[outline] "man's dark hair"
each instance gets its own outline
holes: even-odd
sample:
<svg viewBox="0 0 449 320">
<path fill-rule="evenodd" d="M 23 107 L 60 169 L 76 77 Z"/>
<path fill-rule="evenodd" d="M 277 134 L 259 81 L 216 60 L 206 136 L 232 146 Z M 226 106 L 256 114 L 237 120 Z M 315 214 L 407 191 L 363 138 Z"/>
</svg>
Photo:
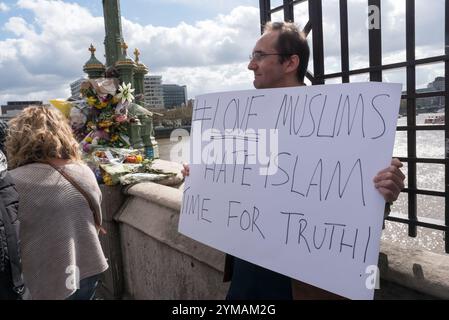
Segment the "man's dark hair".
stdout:
<svg viewBox="0 0 449 320">
<path fill-rule="evenodd" d="M 305 34 L 299 30 L 295 24 L 290 22 L 268 22 L 264 28 L 264 33 L 273 31 L 280 32 L 276 46 L 277 53 L 285 53 L 285 55 L 280 55 L 279 58 L 280 64 L 287 60 L 287 56 L 298 55 L 299 59 L 299 66 L 297 70 L 297 77 L 300 82 L 303 83 L 307 68 L 309 59 L 310 51 Z"/>
</svg>

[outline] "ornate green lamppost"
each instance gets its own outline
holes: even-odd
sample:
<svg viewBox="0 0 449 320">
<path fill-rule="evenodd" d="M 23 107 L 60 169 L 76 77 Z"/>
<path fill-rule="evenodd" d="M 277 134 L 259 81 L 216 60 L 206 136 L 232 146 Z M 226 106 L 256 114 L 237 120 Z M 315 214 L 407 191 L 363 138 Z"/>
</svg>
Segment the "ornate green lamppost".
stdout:
<svg viewBox="0 0 449 320">
<path fill-rule="evenodd" d="M 135 61 L 130 58 L 127 54 L 128 47 L 123 38 L 122 33 L 120 6 L 120 0 L 102 0 L 105 25 L 105 38 L 104 42 L 105 48 L 106 66 L 97 60 L 94 54 L 95 50 L 92 44 L 89 50 L 91 53 L 91 58 L 84 66 L 83 70 L 87 73 L 90 79 L 99 78 L 105 76 L 105 71 L 110 78 L 110 76 L 119 78 L 121 83 L 130 83 L 135 90 L 136 103 L 131 104 L 129 111 L 130 115 L 134 117 L 136 122 L 130 123 L 128 133 L 132 147 L 139 149 L 144 149 L 148 158 L 159 158 L 158 145 L 154 137 L 153 122 L 152 113 L 141 106 L 144 102 L 144 75 L 148 73 L 148 69 L 144 64 L 139 61 L 140 50 L 134 49 Z"/>
</svg>

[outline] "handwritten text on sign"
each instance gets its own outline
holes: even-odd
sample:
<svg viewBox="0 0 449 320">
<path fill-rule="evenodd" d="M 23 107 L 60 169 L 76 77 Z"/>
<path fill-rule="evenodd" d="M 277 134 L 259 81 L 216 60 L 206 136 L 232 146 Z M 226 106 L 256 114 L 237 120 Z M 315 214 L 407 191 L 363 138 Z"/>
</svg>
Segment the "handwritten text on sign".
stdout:
<svg viewBox="0 0 449 320">
<path fill-rule="evenodd" d="M 372 299 L 374 290 L 373 267 L 377 265 L 385 201 L 374 187 L 373 179 L 377 172 L 390 165 L 402 86 L 396 84 L 374 83 L 349 84 L 242 91 L 203 95 L 196 98 L 193 112 L 191 144 L 190 176 L 186 181 L 178 231 L 196 240 L 245 260 L 346 297 L 357 299 Z"/>
</svg>

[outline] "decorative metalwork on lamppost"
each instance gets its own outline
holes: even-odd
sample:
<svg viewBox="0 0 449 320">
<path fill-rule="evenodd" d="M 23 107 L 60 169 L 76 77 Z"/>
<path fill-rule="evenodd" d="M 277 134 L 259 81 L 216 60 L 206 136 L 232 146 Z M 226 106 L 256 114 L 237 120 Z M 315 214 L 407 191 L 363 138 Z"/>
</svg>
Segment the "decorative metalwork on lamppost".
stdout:
<svg viewBox="0 0 449 320">
<path fill-rule="evenodd" d="M 137 47 L 134 51 L 135 58 L 135 62 L 136 66 L 134 70 L 134 82 L 136 97 L 136 103 L 143 105 L 144 105 L 144 76 L 148 73 L 148 69 L 144 64 L 140 62 L 139 58 L 140 54 L 140 52 Z"/>
<path fill-rule="evenodd" d="M 145 111 L 139 108 L 139 112 L 138 117 L 142 125 L 141 130 L 141 135 L 145 150 L 145 154 L 147 158 L 159 158 L 158 145 L 156 140 L 154 137 L 154 130 L 153 126 L 152 113 L 148 111 Z M 140 52 L 137 47 L 134 51 L 135 61 L 136 67 L 134 71 L 134 83 L 136 91 L 136 100 L 137 104 L 144 105 L 144 76 L 149 72 L 148 68 L 144 64 L 140 62 L 139 55 L 140 57 Z"/>
<path fill-rule="evenodd" d="M 144 75 L 148 73 L 148 69 L 144 64 L 140 63 L 139 58 L 140 53 L 137 48 L 134 52 L 137 61 L 133 61 L 127 54 L 128 47 L 123 38 L 122 33 L 120 6 L 120 0 L 102 0 L 105 24 L 105 47 L 106 65 L 109 71 L 108 74 L 111 76 L 116 73 L 121 83 L 130 83 L 135 90 L 136 103 L 131 103 L 129 110 L 130 115 L 134 117 L 136 121 L 130 124 L 128 131 L 131 145 L 135 148 L 144 148 L 148 158 L 158 157 L 158 146 L 154 136 L 152 113 L 138 104 L 143 104 L 144 94 L 144 88 L 143 83 Z"/>
<path fill-rule="evenodd" d="M 119 71 L 121 78 L 122 81 L 126 83 L 131 83 L 132 87 L 134 87 L 135 89 L 134 82 L 134 71 L 136 67 L 136 64 L 127 54 L 128 45 L 124 42 L 121 47 L 122 49 L 122 54 L 120 58 L 116 63 L 115 66 L 118 71 Z"/>
<path fill-rule="evenodd" d="M 105 29 L 105 40 L 104 40 L 106 60 L 106 67 L 113 67 L 120 58 L 122 53 L 122 45 L 124 41 L 122 34 L 121 18 L 120 7 L 120 0 L 102 0 L 103 6 Z"/>
<path fill-rule="evenodd" d="M 103 76 L 105 70 L 105 66 L 95 57 L 95 53 L 96 49 L 92 43 L 88 50 L 91 52 L 91 58 L 87 61 L 83 67 L 83 71 L 88 74 L 89 79 L 94 79 L 99 78 Z"/>
</svg>

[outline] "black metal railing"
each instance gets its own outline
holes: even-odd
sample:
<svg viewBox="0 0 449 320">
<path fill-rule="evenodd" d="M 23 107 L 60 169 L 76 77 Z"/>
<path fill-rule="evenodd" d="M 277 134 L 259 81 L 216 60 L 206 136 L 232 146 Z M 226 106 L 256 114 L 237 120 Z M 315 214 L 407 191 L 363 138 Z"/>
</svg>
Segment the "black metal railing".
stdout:
<svg viewBox="0 0 449 320">
<path fill-rule="evenodd" d="M 408 186 L 403 191 L 408 196 L 408 217 L 388 216 L 388 220 L 407 224 L 409 237 L 417 237 L 417 227 L 422 227 L 444 231 L 445 252 L 449 254 L 449 131 L 449 114 L 447 104 L 449 97 L 449 0 L 444 0 L 445 8 L 444 15 L 445 45 L 445 54 L 423 59 L 415 59 L 415 0 L 405 0 L 406 38 L 406 61 L 382 65 L 382 39 L 381 0 L 368 0 L 368 6 L 377 6 L 379 14 L 379 28 L 370 28 L 368 33 L 369 41 L 369 67 L 350 70 L 349 59 L 348 0 L 339 0 L 341 61 L 341 72 L 325 74 L 324 67 L 324 56 L 322 0 L 283 0 L 282 4 L 271 9 L 271 0 L 259 0 L 261 29 L 270 20 L 272 14 L 283 10 L 284 16 L 284 21 L 294 21 L 294 6 L 304 2 L 308 1 L 309 19 L 303 30 L 308 35 L 313 30 L 312 48 L 313 52 L 313 74 L 308 71 L 306 77 L 314 84 L 324 84 L 326 80 L 340 78 L 343 83 L 350 83 L 350 76 L 369 73 L 370 81 L 382 81 L 382 71 L 400 68 L 406 68 L 406 93 L 402 95 L 402 99 L 406 100 L 407 126 L 398 126 L 397 131 L 407 131 L 407 157 L 399 157 L 401 161 L 407 163 L 408 169 Z M 440 62 L 444 63 L 444 71 L 445 85 L 443 90 L 431 92 L 417 92 L 416 85 L 416 66 Z M 444 158 L 440 159 L 417 157 L 417 132 L 424 131 L 439 131 L 444 131 L 445 139 Z M 444 124 L 438 125 L 417 125 L 416 120 L 417 99 L 444 97 Z M 438 164 L 444 165 L 445 184 L 444 191 L 427 190 L 418 188 L 417 183 L 417 163 Z M 444 198 L 444 221 L 421 217 L 417 211 L 417 195 L 428 195 Z"/>
</svg>

